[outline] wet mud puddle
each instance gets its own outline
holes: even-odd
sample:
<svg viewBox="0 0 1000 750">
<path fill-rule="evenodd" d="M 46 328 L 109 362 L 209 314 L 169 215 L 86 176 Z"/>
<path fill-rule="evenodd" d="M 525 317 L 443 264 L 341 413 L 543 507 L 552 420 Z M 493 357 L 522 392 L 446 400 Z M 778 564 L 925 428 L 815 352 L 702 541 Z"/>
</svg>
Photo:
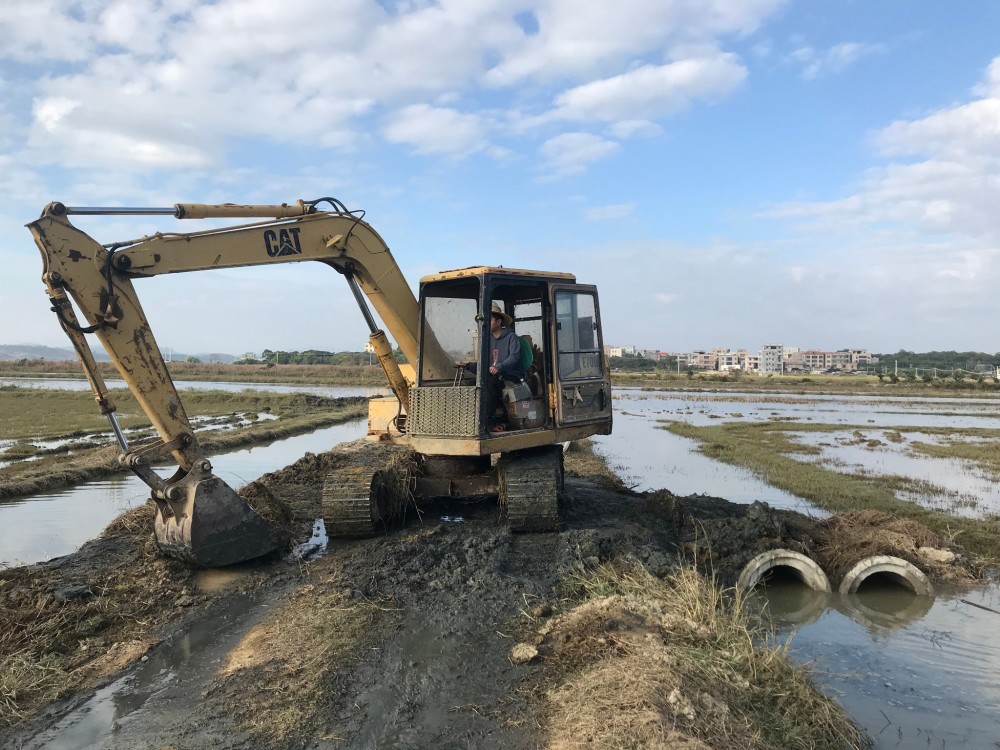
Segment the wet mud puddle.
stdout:
<svg viewBox="0 0 1000 750">
<path fill-rule="evenodd" d="M 208 617 L 200 618 L 171 643 L 153 649 L 135 669 L 95 692 L 93 696 L 50 727 L 27 741 L 22 747 L 26 750 L 76 750 L 144 745 L 150 736 L 162 732 L 166 738 L 162 744 L 169 745 L 171 727 L 164 724 L 165 705 L 178 714 L 176 724 L 190 721 L 195 706 L 176 706 L 170 695 L 173 687 L 191 694 L 191 681 L 205 680 L 215 673 L 221 655 L 226 654 L 242 634 L 243 628 L 234 627 L 256 604 L 255 598 L 249 596 L 231 600 Z M 158 731 L 148 733 L 143 727 L 146 718 Z M 211 581 L 209 588 L 217 585 L 219 581 Z"/>
<path fill-rule="evenodd" d="M 515 728 L 495 726 L 493 731 L 484 730 L 479 707 L 493 705 L 501 696 L 503 679 L 497 682 L 496 659 L 505 659 L 505 653 L 491 653 L 485 644 L 497 641 L 488 616 L 479 625 L 457 615 L 454 623 L 448 612 L 429 610 L 409 609 L 404 615 L 400 632 L 386 642 L 377 683 L 356 698 L 356 708 L 364 718 L 359 731 L 351 733 L 350 748 L 408 749 L 418 747 L 474 747 L 486 750 L 519 747 L 528 735 Z M 481 625 L 487 630 L 475 632 Z"/>
</svg>

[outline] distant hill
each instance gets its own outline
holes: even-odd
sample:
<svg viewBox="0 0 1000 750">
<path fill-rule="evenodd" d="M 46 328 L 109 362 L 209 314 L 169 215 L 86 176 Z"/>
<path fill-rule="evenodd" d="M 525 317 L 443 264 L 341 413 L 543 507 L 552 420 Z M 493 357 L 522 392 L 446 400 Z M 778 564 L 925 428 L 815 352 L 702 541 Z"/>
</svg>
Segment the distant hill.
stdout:
<svg viewBox="0 0 1000 750">
<path fill-rule="evenodd" d="M 76 359 L 76 354 L 73 350 L 32 344 L 19 344 L 15 345 L 0 345 L 0 360 L 5 361 L 25 359 L 43 359 L 52 361 L 71 360 Z M 95 358 L 107 360 L 107 355 L 103 352 L 95 351 Z"/>
<path fill-rule="evenodd" d="M 0 345 L 0 361 L 14 361 L 24 359 L 57 361 L 76 360 L 76 353 L 71 349 L 54 347 L 32 344 L 17 344 L 15 345 Z M 204 363 L 218 363 L 229 364 L 235 361 L 239 357 L 223 353 L 203 353 L 192 355 Z M 96 345 L 91 348 L 97 361 L 109 361 L 109 357 L 100 345 Z M 189 355 L 172 350 L 169 355 L 171 360 L 182 361 L 187 359 Z"/>
</svg>

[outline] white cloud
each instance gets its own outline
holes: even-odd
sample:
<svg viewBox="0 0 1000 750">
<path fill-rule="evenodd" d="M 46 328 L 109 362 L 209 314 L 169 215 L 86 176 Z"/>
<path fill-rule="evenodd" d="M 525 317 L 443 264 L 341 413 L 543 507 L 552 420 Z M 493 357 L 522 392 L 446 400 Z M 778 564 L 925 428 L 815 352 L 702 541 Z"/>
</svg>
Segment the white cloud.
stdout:
<svg viewBox="0 0 1000 750">
<path fill-rule="evenodd" d="M 918 119 L 896 121 L 873 135 L 874 142 L 882 155 L 915 157 L 914 161 L 893 163 L 871 169 L 863 177 L 855 193 L 835 201 L 812 203 L 789 203 L 776 207 L 768 215 L 811 219 L 834 231 L 839 227 L 872 227 L 887 223 L 899 227 L 933 233 L 962 235 L 990 247 L 1000 245 L 1000 180 L 997 176 L 1000 165 L 1000 89 L 995 80 L 1000 61 L 999 57 L 992 62 L 980 84 L 972 92 L 980 98 L 938 110 Z"/>
<path fill-rule="evenodd" d="M 599 206 L 588 208 L 585 213 L 586 220 L 595 221 L 618 220 L 629 216 L 633 214 L 635 207 L 635 203 L 626 203 L 624 204 L 616 204 L 603 206 Z"/>
<path fill-rule="evenodd" d="M 581 2 L 574 0 L 543 0 L 534 4 L 539 27 L 537 35 L 523 35 L 503 60 L 487 72 L 486 81 L 495 86 L 510 86 L 529 77 L 554 78 L 585 76 L 604 69 L 608 64 L 617 65 L 648 53 L 661 52 L 674 46 L 713 40 L 720 36 L 748 34 L 783 4 L 783 0 L 746 0 L 736 3 L 726 0 L 621 0 L 615 3 Z"/>
<path fill-rule="evenodd" d="M 1000 87 L 976 101 L 935 112 L 919 120 L 894 122 L 876 135 L 876 142 L 883 153 L 890 156 L 933 154 L 938 157 L 947 157 L 960 160 L 979 158 L 1000 159 Z"/>
<path fill-rule="evenodd" d="M 694 98 L 715 98 L 730 92 L 746 78 L 747 72 L 734 55 L 720 53 L 710 57 L 687 59 L 662 65 L 645 65 L 617 76 L 591 82 L 569 90 L 556 97 L 556 117 L 575 120 L 634 120 L 649 119 L 686 109 Z"/>
<path fill-rule="evenodd" d="M 384 138 L 391 143 L 405 143 L 414 146 L 418 153 L 464 155 L 485 149 L 488 145 L 484 124 L 479 116 L 462 113 L 454 109 L 433 107 L 423 104 L 407 106 L 393 114 L 383 129 Z"/>
<path fill-rule="evenodd" d="M 635 137 L 653 137 L 662 134 L 663 130 L 660 126 L 653 122 L 646 120 L 621 120 L 612 124 L 610 128 L 611 134 L 615 137 L 624 140 Z"/>
<path fill-rule="evenodd" d="M 92 31 L 93 18 L 85 16 L 80 18 L 66 12 L 65 4 L 56 0 L 5 0 L 0 6 L 0 36 L 4 41 L 0 54 L 0 59 L 9 59 L 26 63 L 41 61 L 78 61 L 88 59 L 95 46 Z"/>
<path fill-rule="evenodd" d="M 719 51 L 723 37 L 749 34 L 786 0 L 625 0 L 617 5 L 551 0 L 420 1 L 385 5 L 375 0 L 338 0 L 336 14 L 324 0 L 277 4 L 270 0 L 95 0 L 7 0 L 0 4 L 0 30 L 6 39 L 0 55 L 39 72 L 49 60 L 64 63 L 14 87 L 27 109 L 31 97 L 33 121 L 22 124 L 31 162 L 81 169 L 150 170 L 223 169 L 231 152 L 255 141 L 358 151 L 381 135 L 427 154 L 450 155 L 481 151 L 499 159 L 512 160 L 516 149 L 534 148 L 537 138 L 557 135 L 560 120 L 608 122 L 610 136 L 622 139 L 660 133 L 655 119 L 729 92 L 747 74 L 736 56 Z M 483 82 L 508 87 L 530 78 L 530 97 L 520 89 L 482 92 Z M 537 20 L 537 33 L 527 34 L 517 19 L 526 14 Z M 554 110 L 541 107 L 555 95 Z M 499 142 L 501 135 L 523 142 Z M 504 134 L 496 123 L 509 124 Z"/>
<path fill-rule="evenodd" d="M 582 173 L 590 164 L 609 157 L 621 150 L 620 144 L 589 133 L 571 132 L 551 138 L 544 142 L 539 150 L 547 168 L 549 177 L 560 177 Z"/>
<path fill-rule="evenodd" d="M 997 84 L 1000 56 L 993 61 L 969 101 L 942 108 L 917 119 L 896 121 L 874 134 L 873 140 L 880 154 L 888 158 L 908 157 L 907 161 L 892 162 L 867 170 L 852 193 L 834 201 L 785 203 L 768 212 L 768 216 L 795 220 L 816 247 L 788 267 L 787 274 L 794 280 L 810 281 L 802 287 L 817 291 L 834 284 L 843 299 L 879 299 L 881 308 L 906 310 L 908 324 L 923 343 L 916 347 L 979 348 L 981 333 L 968 321 L 992 309 L 1000 278 L 1000 142 L 1000 88 Z M 899 339 L 894 346 L 913 346 Z M 811 303 L 820 310 L 822 299 Z"/>
<path fill-rule="evenodd" d="M 801 45 L 788 54 L 787 59 L 801 67 L 801 77 L 806 80 L 812 80 L 823 75 L 842 72 L 852 66 L 862 58 L 876 54 L 884 54 L 887 50 L 884 44 L 849 42 L 841 42 L 824 51 L 819 51 L 808 45 Z"/>
</svg>

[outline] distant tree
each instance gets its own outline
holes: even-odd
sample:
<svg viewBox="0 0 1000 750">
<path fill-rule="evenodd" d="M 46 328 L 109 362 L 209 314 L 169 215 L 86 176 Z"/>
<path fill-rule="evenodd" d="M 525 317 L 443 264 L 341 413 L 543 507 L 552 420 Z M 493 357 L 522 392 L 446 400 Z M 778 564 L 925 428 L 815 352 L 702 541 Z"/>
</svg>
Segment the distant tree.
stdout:
<svg viewBox="0 0 1000 750">
<path fill-rule="evenodd" d="M 187 356 L 185 360 L 186 362 L 195 364 L 199 364 L 201 363 L 201 359 L 195 356 Z"/>
<path fill-rule="evenodd" d="M 610 357 L 610 365 L 613 370 L 617 370 L 633 372 L 653 372 L 656 368 L 656 363 L 652 360 L 642 357 Z"/>
</svg>

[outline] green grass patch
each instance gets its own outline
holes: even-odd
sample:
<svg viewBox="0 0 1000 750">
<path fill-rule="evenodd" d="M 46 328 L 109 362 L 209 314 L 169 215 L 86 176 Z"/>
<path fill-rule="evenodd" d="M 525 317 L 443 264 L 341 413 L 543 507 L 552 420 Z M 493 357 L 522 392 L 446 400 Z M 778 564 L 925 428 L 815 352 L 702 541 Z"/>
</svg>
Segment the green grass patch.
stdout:
<svg viewBox="0 0 1000 750">
<path fill-rule="evenodd" d="M 956 543 L 991 564 L 1000 564 L 1000 518 L 969 519 L 926 508 L 898 497 L 901 492 L 922 492 L 933 488 L 908 477 L 846 474 L 796 459 L 796 455 L 815 453 L 817 449 L 799 444 L 789 437 L 788 432 L 832 432 L 872 428 L 835 425 L 736 422 L 700 427 L 676 421 L 664 422 L 664 428 L 677 435 L 698 441 L 700 451 L 710 458 L 749 469 L 768 483 L 832 512 L 848 512 L 866 509 L 873 509 L 909 517 L 922 523 L 939 535 Z M 948 433 L 981 434 L 984 430 L 942 430 Z M 920 428 L 920 432 L 934 432 L 930 429 Z"/>
</svg>

